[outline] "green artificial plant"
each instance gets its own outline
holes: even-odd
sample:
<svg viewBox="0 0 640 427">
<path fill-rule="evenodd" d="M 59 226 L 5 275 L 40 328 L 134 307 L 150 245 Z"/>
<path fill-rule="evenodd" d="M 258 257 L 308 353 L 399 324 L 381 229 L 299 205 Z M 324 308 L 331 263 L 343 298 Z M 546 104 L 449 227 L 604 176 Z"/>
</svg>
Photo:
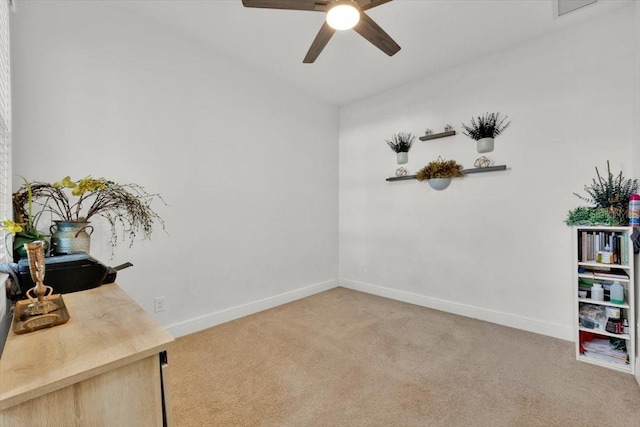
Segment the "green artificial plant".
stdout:
<svg viewBox="0 0 640 427">
<path fill-rule="evenodd" d="M 631 194 L 638 192 L 638 179 L 626 179 L 621 171 L 615 176 L 611 171 L 609 162 L 607 159 L 607 176 L 604 178 L 601 176 L 597 167 L 595 167 L 596 173 L 596 178 L 593 177 L 591 185 L 585 185 L 584 189 L 588 197 L 575 193 L 573 194 L 581 200 L 593 205 L 597 208 L 603 208 L 607 210 L 609 215 L 612 219 L 609 225 L 628 225 L 628 204 Z"/>
<path fill-rule="evenodd" d="M 387 143 L 392 150 L 397 153 L 404 152 L 409 152 L 415 137 L 412 133 L 405 132 L 401 132 L 392 136 L 391 140 L 386 140 Z"/>
<path fill-rule="evenodd" d="M 579 206 L 569 212 L 564 222 L 569 226 L 595 226 L 616 224 L 616 222 L 614 217 L 609 214 L 609 209 L 605 208 Z"/>
<path fill-rule="evenodd" d="M 500 118 L 500 113 L 488 113 L 488 112 L 483 115 L 476 118 L 472 118 L 469 127 L 462 122 L 462 127 L 466 130 L 462 133 L 474 140 L 478 140 L 486 138 L 494 138 L 500 135 L 503 131 L 507 129 L 511 122 L 510 121 L 505 124 L 504 121 L 509 117 Z"/>
</svg>

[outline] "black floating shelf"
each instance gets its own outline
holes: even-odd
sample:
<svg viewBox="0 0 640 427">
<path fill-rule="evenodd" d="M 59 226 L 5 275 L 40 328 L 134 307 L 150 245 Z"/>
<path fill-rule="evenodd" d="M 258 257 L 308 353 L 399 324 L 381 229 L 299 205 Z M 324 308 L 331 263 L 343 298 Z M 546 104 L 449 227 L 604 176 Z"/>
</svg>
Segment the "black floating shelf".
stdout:
<svg viewBox="0 0 640 427">
<path fill-rule="evenodd" d="M 427 135 L 420 137 L 419 136 L 419 140 L 424 141 L 447 137 L 456 135 L 456 131 L 454 129 L 453 131 L 449 131 L 440 133 Z"/>
<path fill-rule="evenodd" d="M 496 166 L 492 166 L 490 167 L 478 168 L 465 169 L 462 171 L 466 174 L 480 173 L 496 171 L 502 171 L 507 169 L 507 165 L 500 165 Z M 391 177 L 386 179 L 386 181 L 398 181 L 416 179 L 416 175 L 406 175 L 408 176 L 395 177 Z"/>
<path fill-rule="evenodd" d="M 416 179 L 416 175 L 405 175 L 407 176 L 393 177 L 387 178 L 386 181 L 398 181 L 407 180 Z"/>
<path fill-rule="evenodd" d="M 500 165 L 496 166 L 493 166 L 481 168 L 477 168 L 465 169 L 462 171 L 466 174 L 479 173 L 495 171 L 502 171 L 507 169 L 506 165 Z"/>
</svg>

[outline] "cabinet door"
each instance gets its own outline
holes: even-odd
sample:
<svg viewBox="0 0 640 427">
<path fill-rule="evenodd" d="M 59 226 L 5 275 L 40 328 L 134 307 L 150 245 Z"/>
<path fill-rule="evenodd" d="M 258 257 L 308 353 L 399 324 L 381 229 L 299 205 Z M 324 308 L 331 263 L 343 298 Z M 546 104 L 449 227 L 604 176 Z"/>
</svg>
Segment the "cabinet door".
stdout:
<svg viewBox="0 0 640 427">
<path fill-rule="evenodd" d="M 163 425 L 161 380 L 158 355 L 154 355 L 55 391 L 0 412 L 0 424 L 4 427 L 39 427 L 50 426 L 81 427 L 88 426 L 103 427 L 121 426 L 144 427 L 158 427 Z"/>
</svg>

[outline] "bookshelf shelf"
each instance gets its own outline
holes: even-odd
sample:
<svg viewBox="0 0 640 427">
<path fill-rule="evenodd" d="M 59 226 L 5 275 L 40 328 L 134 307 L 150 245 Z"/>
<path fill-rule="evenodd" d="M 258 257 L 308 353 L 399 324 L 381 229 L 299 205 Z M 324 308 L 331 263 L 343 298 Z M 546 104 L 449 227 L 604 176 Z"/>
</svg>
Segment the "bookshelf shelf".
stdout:
<svg viewBox="0 0 640 427">
<path fill-rule="evenodd" d="M 616 334 L 610 333 L 606 331 L 598 329 L 593 329 L 582 327 L 580 327 L 579 330 L 585 332 L 593 333 L 593 334 L 605 336 L 614 338 L 618 338 L 628 340 L 631 338 L 629 334 Z"/>
<path fill-rule="evenodd" d="M 593 274 L 579 273 L 578 272 L 578 277 L 584 279 L 601 282 L 611 282 L 615 281 L 629 283 L 629 278 L 610 278 L 606 277 L 594 276 Z"/>
<path fill-rule="evenodd" d="M 632 227 L 589 227 L 574 227 L 574 260 L 573 264 L 574 276 L 574 335 L 576 360 L 632 374 L 636 373 L 638 360 L 636 354 L 637 341 L 636 336 L 636 301 L 635 261 L 630 238 L 633 231 Z M 593 283 L 600 283 L 605 291 L 604 302 L 593 299 L 578 296 L 578 290 L 588 290 Z M 624 287 L 624 303 L 618 304 L 610 302 L 607 289 L 616 280 Z M 627 319 L 628 329 L 623 333 L 613 333 L 603 330 L 611 315 L 615 320 L 619 312 L 619 323 Z M 605 250 L 605 246 L 609 247 L 614 263 L 607 264 L 594 261 L 598 253 Z M 626 355 L 619 347 L 621 339 L 626 353 L 627 363 L 621 362 L 620 357 Z M 606 329 L 615 330 L 615 323 Z M 592 326 L 593 322 L 597 323 L 596 328 L 585 327 Z M 592 345 L 596 344 L 597 350 Z"/>
<path fill-rule="evenodd" d="M 606 368 L 628 373 L 632 373 L 629 365 L 619 363 L 607 362 L 597 359 L 588 356 L 583 354 L 578 357 L 578 360 L 582 362 L 588 363 Z"/>
<path fill-rule="evenodd" d="M 595 304 L 605 306 L 615 307 L 627 309 L 631 306 L 627 303 L 622 304 L 618 304 L 612 303 L 608 301 L 598 301 L 587 298 L 579 298 L 579 302 L 582 303 Z M 582 329 L 580 330 L 589 330 L 586 328 Z M 593 331 L 592 328 L 591 331 Z"/>
<path fill-rule="evenodd" d="M 587 261 L 585 262 L 578 262 L 578 265 L 582 267 L 588 267 L 598 269 L 603 272 L 607 270 L 607 269 L 616 268 L 620 269 L 629 270 L 629 265 L 625 264 L 607 264 L 599 263 L 592 261 Z"/>
</svg>

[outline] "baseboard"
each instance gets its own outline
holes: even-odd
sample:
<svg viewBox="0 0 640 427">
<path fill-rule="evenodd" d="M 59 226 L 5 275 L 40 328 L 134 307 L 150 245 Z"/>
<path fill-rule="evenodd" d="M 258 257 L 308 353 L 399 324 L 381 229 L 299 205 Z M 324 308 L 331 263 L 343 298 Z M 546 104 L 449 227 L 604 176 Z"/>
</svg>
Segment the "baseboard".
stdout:
<svg viewBox="0 0 640 427">
<path fill-rule="evenodd" d="M 413 293 L 345 279 L 337 279 L 308 286 L 256 301 L 205 315 L 167 326 L 166 330 L 175 338 L 193 333 L 233 320 L 316 294 L 339 286 L 391 299 L 490 322 L 570 341 L 573 341 L 573 329 L 566 327 L 510 314 L 485 309 Z"/>
<path fill-rule="evenodd" d="M 274 296 L 255 301 L 227 309 L 194 318 L 165 327 L 169 333 L 176 338 L 196 332 L 230 321 L 300 299 L 334 288 L 338 286 L 338 279 L 308 286 Z"/>
<path fill-rule="evenodd" d="M 379 286 L 355 281 L 340 279 L 340 286 L 347 288 L 395 300 L 451 313 L 528 331 L 565 340 L 572 341 L 574 332 L 572 328 L 540 321 L 510 314 L 495 311 L 426 296 L 413 293 Z"/>
</svg>

